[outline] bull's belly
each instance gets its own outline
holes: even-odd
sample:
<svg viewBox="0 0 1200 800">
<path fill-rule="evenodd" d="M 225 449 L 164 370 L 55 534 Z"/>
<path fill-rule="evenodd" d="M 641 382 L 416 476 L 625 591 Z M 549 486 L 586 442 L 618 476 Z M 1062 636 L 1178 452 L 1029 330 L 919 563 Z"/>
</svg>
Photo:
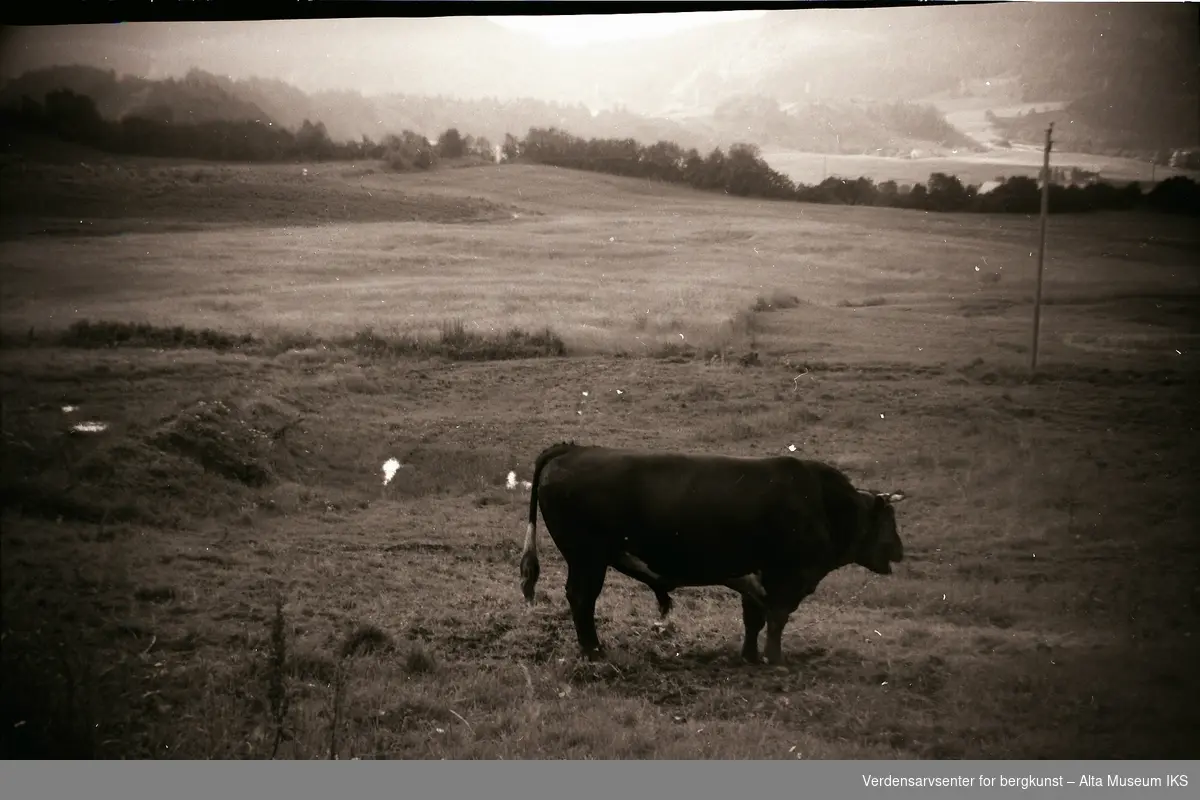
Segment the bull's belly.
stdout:
<svg viewBox="0 0 1200 800">
<path fill-rule="evenodd" d="M 707 543 L 681 540 L 675 542 L 657 540 L 646 542 L 627 542 L 624 551 L 638 558 L 665 581 L 676 586 L 700 586 L 724 583 L 729 580 L 760 571 L 763 567 L 762 558 L 750 548 L 740 543 Z"/>
</svg>

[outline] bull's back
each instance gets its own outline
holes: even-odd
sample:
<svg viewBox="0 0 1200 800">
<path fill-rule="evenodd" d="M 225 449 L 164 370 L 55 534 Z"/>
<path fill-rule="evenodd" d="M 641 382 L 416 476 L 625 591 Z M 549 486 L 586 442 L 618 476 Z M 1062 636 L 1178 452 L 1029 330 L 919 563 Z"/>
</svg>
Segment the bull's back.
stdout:
<svg viewBox="0 0 1200 800">
<path fill-rule="evenodd" d="M 694 577 L 731 570 L 740 574 L 757 569 L 772 536 L 788 536 L 788 521 L 805 492 L 804 481 L 797 482 L 797 461 L 790 459 L 668 454 L 596 449 L 577 451 L 548 464 L 542 480 L 543 515 L 549 525 L 563 524 L 630 551 L 665 573 L 689 573 Z"/>
</svg>

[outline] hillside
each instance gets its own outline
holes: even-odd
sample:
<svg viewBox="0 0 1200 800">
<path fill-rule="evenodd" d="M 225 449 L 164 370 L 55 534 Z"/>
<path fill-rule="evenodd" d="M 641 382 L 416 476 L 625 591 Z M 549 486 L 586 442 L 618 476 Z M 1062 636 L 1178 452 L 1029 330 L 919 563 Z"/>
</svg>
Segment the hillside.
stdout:
<svg viewBox="0 0 1200 800">
<path fill-rule="evenodd" d="M 1154 94 L 1132 88 L 1120 106 L 1114 104 L 1111 91 L 1098 91 L 1084 96 L 1057 110 L 1031 111 L 1011 116 L 996 115 L 995 128 L 1012 142 L 1041 145 L 1048 124 L 1054 122 L 1054 139 L 1059 149 L 1074 152 L 1137 156 L 1165 163 L 1171 149 L 1200 143 L 1200 109 L 1195 100 L 1184 94 Z M 1137 83 L 1141 76 L 1131 75 L 1129 83 Z"/>
<path fill-rule="evenodd" d="M 973 81 L 1012 76 L 1021 101 L 1072 99 L 1106 86 L 1125 95 L 1131 75 L 1146 86 L 1196 93 L 1197 10 L 1184 4 L 992 3 L 956 7 L 835 9 L 771 12 L 760 19 L 681 34 L 659 58 L 686 61 L 686 54 L 699 45 L 707 49 L 703 65 L 691 67 L 712 77 L 690 76 L 685 87 L 709 91 L 709 102 L 719 99 L 718 75 L 731 87 L 751 80 L 755 89 L 787 103 L 805 97 L 858 97 L 917 100 L 942 91 L 962 90 Z"/>
<path fill-rule="evenodd" d="M 924 101 L 934 98 L 986 97 L 996 107 L 1026 101 L 1080 102 L 1079 110 L 1105 109 L 1088 117 L 1089 135 L 1080 139 L 1100 151 L 1119 146 L 1190 146 L 1198 140 L 1198 16 L 1195 4 L 986 3 L 954 6 L 772 11 L 757 19 L 713 25 L 658 38 L 562 50 L 479 17 L 245 22 L 32 28 L 7 32 L 0 71 L 6 77 L 59 64 L 66 52 L 74 62 L 152 78 L 181 77 L 193 68 L 239 81 L 261 78 L 266 84 L 242 88 L 243 96 L 269 113 L 321 119 L 335 136 L 377 135 L 381 126 L 421 127 L 420 115 L 408 110 L 414 97 L 459 98 L 474 103 L 435 113 L 422 109 L 430 125 L 442 126 L 454 119 L 493 138 L 501 128 L 556 124 L 592 136 L 581 103 L 593 111 L 624 106 L 658 134 L 641 138 L 685 138 L 666 119 L 684 122 L 692 136 L 724 135 L 712 114 L 721 104 L 746 96 L 768 97 L 784 107 L 817 103 Z M 624 135 L 632 120 L 595 118 L 594 126 L 608 128 L 606 135 Z M 275 84 L 281 81 L 307 94 L 305 101 Z M 383 119 L 374 104 L 383 103 L 392 119 Z M 1154 114 L 1158 108 L 1182 109 L 1184 113 Z"/>
<path fill-rule="evenodd" d="M 916 147 L 938 150 L 980 149 L 980 145 L 952 126 L 934 106 L 909 103 L 810 101 L 782 106 L 773 99 L 762 95 L 739 95 L 724 100 L 714 111 L 708 123 L 721 137 L 751 141 L 764 147 L 778 147 L 814 153 L 847 153 L 898 156 L 906 156 Z"/>
<path fill-rule="evenodd" d="M 500 144 L 507 134 L 521 136 L 532 128 L 559 128 L 585 138 L 635 139 L 647 143 L 663 140 L 703 151 L 740 142 L 801 148 L 816 152 L 908 152 L 914 145 L 970 148 L 972 141 L 952 128 L 934 107 L 895 103 L 826 102 L 795 105 L 786 110 L 767 97 L 731 97 L 708 116 L 678 120 L 643 116 L 624 109 L 608 110 L 594 114 L 580 103 L 572 105 L 523 98 L 507 101 L 493 99 L 462 100 L 443 96 L 385 95 L 370 98 L 354 91 L 328 91 L 309 94 L 284 81 L 261 78 L 233 79 L 191 69 L 180 79 L 149 80 L 85 66 L 59 67 L 27 72 L 0 87 L 0 108 L 16 109 L 28 100 L 43 104 L 48 93 L 61 88 L 94 98 L 100 117 L 113 121 L 137 116 L 163 122 L 260 121 L 298 131 L 306 121 L 323 124 L 333 141 L 357 141 L 365 136 L 374 141 L 407 129 L 432 138 L 450 127 Z"/>
<path fill-rule="evenodd" d="M 406 129 L 432 137 L 452 126 L 499 143 L 506 133 L 521 134 L 533 126 L 564 126 L 587 136 L 631 136 L 648 140 L 669 139 L 691 147 L 710 147 L 716 143 L 706 129 L 690 129 L 673 121 L 647 118 L 624 111 L 608 111 L 593 115 L 579 103 L 573 106 L 524 98 L 506 101 L 493 99 L 465 100 L 447 97 L 392 94 L 369 98 L 356 91 L 323 91 L 311 95 L 284 81 L 254 77 L 236 80 L 191 68 L 181 79 L 167 78 L 152 80 L 76 64 L 31 71 L 5 82 L 0 89 L 0 107 L 18 108 L 24 96 L 42 104 L 49 92 L 62 88 L 93 98 L 102 117 L 113 121 L 136 115 L 166 121 L 191 122 L 261 120 L 296 130 L 307 120 L 324 123 L 332 139 L 351 142 L 367 136 L 375 140 Z"/>
</svg>

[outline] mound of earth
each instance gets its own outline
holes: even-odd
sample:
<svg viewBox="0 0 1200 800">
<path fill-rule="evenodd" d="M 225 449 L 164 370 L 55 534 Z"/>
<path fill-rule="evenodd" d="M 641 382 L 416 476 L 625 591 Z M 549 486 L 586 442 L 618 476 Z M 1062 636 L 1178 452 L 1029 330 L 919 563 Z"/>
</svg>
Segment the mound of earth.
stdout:
<svg viewBox="0 0 1200 800">
<path fill-rule="evenodd" d="M 233 408 L 222 400 L 199 402 L 168 420 L 152 438 L 153 444 L 166 451 L 172 451 L 191 459 L 208 471 L 253 488 L 265 486 L 273 477 L 271 469 L 267 465 L 271 439 L 271 433 L 257 427 L 239 410 Z"/>
<path fill-rule="evenodd" d="M 225 510 L 254 502 L 256 491 L 273 484 L 293 470 L 293 455 L 280 445 L 284 432 L 298 419 L 296 413 L 269 397 L 240 401 L 218 399 L 198 401 L 144 428 L 136 424 L 116 424 L 98 433 L 76 433 L 67 428 L 53 431 L 43 425 L 5 433 L 5 472 L 0 491 L 6 505 L 20 512 L 47 518 L 97 523 L 134 522 L 170 526 L 192 516 L 208 516 L 216 504 Z"/>
</svg>

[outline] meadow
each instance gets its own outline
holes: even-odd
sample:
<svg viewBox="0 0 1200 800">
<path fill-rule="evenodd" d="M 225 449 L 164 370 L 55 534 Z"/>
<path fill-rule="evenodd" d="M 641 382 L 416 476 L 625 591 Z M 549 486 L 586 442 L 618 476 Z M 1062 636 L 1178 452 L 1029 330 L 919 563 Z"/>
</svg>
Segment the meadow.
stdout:
<svg viewBox="0 0 1200 800">
<path fill-rule="evenodd" d="M 1001 118 L 1009 118 L 1032 112 L 1062 111 L 1065 117 L 1057 123 L 1061 126 L 1068 116 L 1063 103 L 1014 103 L 1011 98 L 997 97 L 991 98 L 929 98 L 955 128 L 986 147 L 980 152 L 958 151 L 925 154 L 910 159 L 854 154 L 817 154 L 778 148 L 764 148 L 763 157 L 771 166 L 795 181 L 813 185 L 829 177 L 852 180 L 862 176 L 879 183 L 890 180 L 902 184 L 925 183 L 931 174 L 937 172 L 957 176 L 964 185 L 979 186 L 987 181 L 1018 176 L 1039 178 L 1043 160 L 1042 143 L 1019 143 L 1002 146 L 1005 134 L 986 117 L 989 110 Z M 1194 173 L 1126 157 L 1064 151 L 1059 144 L 1052 151 L 1052 166 L 1064 168 L 1072 167 L 1097 173 L 1105 182 L 1122 184 L 1138 180 L 1147 191 L 1154 183 L 1176 176 L 1194 177 Z"/>
<path fill-rule="evenodd" d="M 99 157 L 5 160 L 0 173 L 0 385 L 3 391 L 2 732 L 5 757 L 309 758 L 1197 758 L 1198 740 L 1197 453 L 1194 411 L 1200 353 L 1200 237 L 1187 220 L 1125 212 L 1051 218 L 1038 375 L 1028 379 L 1037 219 L 735 199 L 631 179 L 511 163 L 396 175 L 369 164 L 238 166 Z M 565 604 L 561 556 L 547 544 L 536 607 L 522 603 L 517 566 L 530 496 L 505 478 L 528 479 L 537 452 L 558 440 L 752 455 L 795 451 L 841 465 L 858 484 L 907 492 L 897 516 L 907 558 L 889 578 L 851 567 L 829 576 L 785 629 L 783 668 L 740 664 L 740 603 L 729 589 L 680 589 L 669 625 L 660 626 L 650 590 L 611 571 L 597 611 L 608 663 L 581 662 Z M 562 345 L 531 356 L 513 345 L 546 329 Z M 403 465 L 385 486 L 380 466 L 391 457 Z M 74 432 L 81 421 L 104 422 L 101 433 Z"/>
<path fill-rule="evenodd" d="M 1011 148 L 992 148 L 980 153 L 962 152 L 945 155 L 926 155 L 911 159 L 851 154 L 818 154 L 779 149 L 763 149 L 763 157 L 772 167 L 798 182 L 816 184 L 829 177 L 853 180 L 861 176 L 880 182 L 890 180 L 900 184 L 924 184 L 934 172 L 958 176 L 964 185 L 980 185 L 988 181 L 1019 176 L 1039 178 L 1043 157 L 1042 147 L 1019 144 Z M 1052 151 L 1052 166 L 1066 168 L 1073 167 L 1098 173 L 1104 181 L 1122 185 L 1134 181 L 1140 182 L 1144 190 L 1149 190 L 1154 183 L 1176 176 L 1194 177 L 1194 173 L 1122 157 Z"/>
</svg>

